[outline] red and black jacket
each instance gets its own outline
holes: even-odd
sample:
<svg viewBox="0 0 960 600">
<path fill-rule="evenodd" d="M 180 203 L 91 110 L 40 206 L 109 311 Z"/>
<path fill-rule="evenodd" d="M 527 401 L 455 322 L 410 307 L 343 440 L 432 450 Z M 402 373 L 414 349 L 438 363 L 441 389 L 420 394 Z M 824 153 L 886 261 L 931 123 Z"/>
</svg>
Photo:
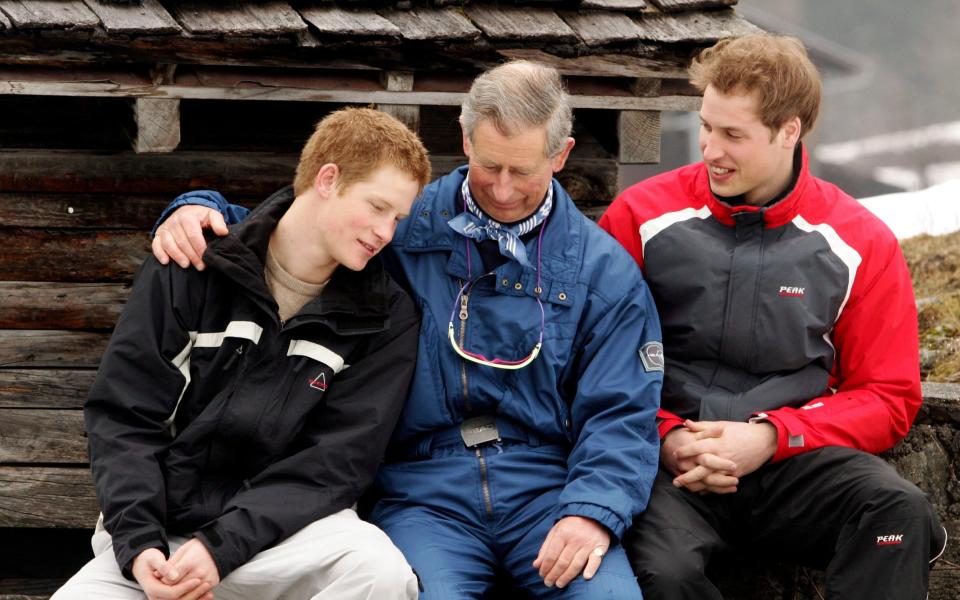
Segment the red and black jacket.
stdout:
<svg viewBox="0 0 960 600">
<path fill-rule="evenodd" d="M 909 274 L 896 238 L 880 220 L 835 186 L 809 175 L 805 151 L 795 185 L 783 199 L 767 207 L 732 206 L 713 196 L 703 162 L 657 176 L 626 189 L 613 203 L 599 222 L 638 260 L 656 302 L 663 328 L 666 367 L 660 419 L 661 437 L 688 418 L 696 420 L 726 420 L 767 419 L 779 430 L 775 461 L 825 446 L 847 446 L 874 453 L 890 448 L 906 434 L 921 404 L 917 317 Z"/>
</svg>

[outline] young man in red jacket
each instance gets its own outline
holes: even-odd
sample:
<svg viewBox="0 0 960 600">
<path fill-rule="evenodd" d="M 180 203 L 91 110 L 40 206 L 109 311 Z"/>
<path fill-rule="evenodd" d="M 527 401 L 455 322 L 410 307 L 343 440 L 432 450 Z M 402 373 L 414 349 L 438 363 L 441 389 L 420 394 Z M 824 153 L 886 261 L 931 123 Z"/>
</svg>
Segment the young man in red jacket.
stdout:
<svg viewBox="0 0 960 600">
<path fill-rule="evenodd" d="M 721 42 L 701 54 L 690 67 L 691 80 L 703 94 L 699 143 L 704 161 L 644 181 L 624 191 L 599 222 L 627 248 L 642 267 L 662 318 L 666 370 L 660 414 L 661 468 L 647 511 L 637 519 L 625 543 L 647 599 L 720 599 L 708 576 L 711 557 L 731 548 L 825 569 L 829 598 L 924 598 L 930 564 L 945 548 L 946 534 L 924 494 L 873 454 L 888 449 L 905 436 L 921 404 L 916 309 L 907 268 L 896 240 L 888 228 L 843 191 L 810 175 L 802 139 L 816 121 L 821 95 L 820 77 L 798 40 L 761 34 Z"/>
</svg>

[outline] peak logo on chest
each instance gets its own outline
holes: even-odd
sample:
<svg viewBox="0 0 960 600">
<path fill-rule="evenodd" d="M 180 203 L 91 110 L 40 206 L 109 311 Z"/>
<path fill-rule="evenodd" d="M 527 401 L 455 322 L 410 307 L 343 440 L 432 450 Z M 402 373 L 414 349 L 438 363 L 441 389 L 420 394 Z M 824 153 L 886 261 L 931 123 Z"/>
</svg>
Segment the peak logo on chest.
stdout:
<svg viewBox="0 0 960 600">
<path fill-rule="evenodd" d="M 778 295 L 782 297 L 804 297 L 805 293 L 805 288 L 796 286 L 780 286 L 779 288 Z"/>
<path fill-rule="evenodd" d="M 309 386 L 314 389 L 318 390 L 322 392 L 327 389 L 327 384 L 324 372 L 320 372 L 317 376 L 309 380 Z"/>
</svg>

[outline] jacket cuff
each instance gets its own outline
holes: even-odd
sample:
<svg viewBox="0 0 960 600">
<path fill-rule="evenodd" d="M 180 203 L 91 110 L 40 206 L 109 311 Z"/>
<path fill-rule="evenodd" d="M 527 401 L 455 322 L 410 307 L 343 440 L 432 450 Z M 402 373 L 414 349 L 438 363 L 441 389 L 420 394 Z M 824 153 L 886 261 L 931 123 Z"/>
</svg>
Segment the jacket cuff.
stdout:
<svg viewBox="0 0 960 600">
<path fill-rule="evenodd" d="M 624 522 L 617 514 L 610 510 L 595 504 L 585 503 L 571 503 L 564 506 L 560 514 L 562 517 L 571 516 L 578 516 L 588 518 L 598 522 L 606 528 L 612 535 L 615 541 L 619 541 L 629 524 Z"/>
<path fill-rule="evenodd" d="M 152 229 L 150 235 L 154 236 L 159 226 L 169 217 L 172 212 L 185 205 L 196 205 L 205 206 L 222 213 L 226 210 L 228 204 L 225 198 L 218 192 L 210 190 L 200 190 L 184 193 L 179 196 L 164 209 Z"/>
<path fill-rule="evenodd" d="M 659 410 L 657 417 L 657 427 L 660 440 L 661 440 L 671 431 L 676 428 L 683 426 L 684 420 L 677 416 L 663 410 Z"/>
<path fill-rule="evenodd" d="M 231 560 L 230 553 L 226 548 L 222 537 L 218 531 L 216 523 L 213 523 L 194 533 L 194 537 L 200 540 L 204 545 L 210 554 L 217 568 L 219 577 L 221 581 L 234 570 L 246 561 L 237 561 L 235 556 Z"/>
<path fill-rule="evenodd" d="M 149 529 L 120 536 L 112 536 L 112 540 L 115 556 L 123 576 L 130 581 L 136 581 L 132 571 L 133 562 L 139 554 L 146 550 L 153 548 L 159 549 L 165 557 L 169 557 L 169 548 L 165 532 L 161 529 Z"/>
<path fill-rule="evenodd" d="M 805 442 L 800 421 L 791 415 L 779 411 L 775 412 L 765 412 L 757 413 L 748 420 L 752 422 L 765 421 L 773 425 L 777 431 L 777 447 L 775 453 L 769 462 L 774 463 L 808 451 Z"/>
</svg>

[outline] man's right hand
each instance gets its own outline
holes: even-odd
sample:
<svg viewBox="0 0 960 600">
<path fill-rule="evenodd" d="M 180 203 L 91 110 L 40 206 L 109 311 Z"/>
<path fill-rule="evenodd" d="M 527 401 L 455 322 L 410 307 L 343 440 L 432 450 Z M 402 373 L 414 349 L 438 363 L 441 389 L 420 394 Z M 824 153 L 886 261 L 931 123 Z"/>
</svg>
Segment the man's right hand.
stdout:
<svg viewBox="0 0 960 600">
<path fill-rule="evenodd" d="M 167 559 L 160 550 L 154 548 L 143 551 L 135 558 L 132 567 L 133 575 L 142 588 L 148 600 L 214 600 L 210 584 L 198 578 L 190 578 L 173 585 L 165 585 L 162 580 L 167 569 Z"/>
<path fill-rule="evenodd" d="M 674 485 L 699 493 L 731 493 L 736 491 L 739 479 L 732 474 L 738 467 L 734 462 L 709 453 L 703 453 L 689 458 L 679 459 L 676 454 L 678 449 L 702 438 L 704 434 L 698 435 L 685 427 L 679 427 L 670 431 L 661 441 L 660 457 L 661 465 L 675 476 Z"/>
<path fill-rule="evenodd" d="M 167 264 L 171 259 L 184 269 L 192 265 L 199 270 L 203 270 L 205 266 L 202 260 L 202 256 L 206 248 L 206 243 L 202 229 L 211 229 L 218 237 L 228 234 L 228 228 L 220 212 L 205 206 L 195 205 L 185 205 L 175 210 L 158 228 L 152 243 L 153 254 L 161 264 Z"/>
</svg>

